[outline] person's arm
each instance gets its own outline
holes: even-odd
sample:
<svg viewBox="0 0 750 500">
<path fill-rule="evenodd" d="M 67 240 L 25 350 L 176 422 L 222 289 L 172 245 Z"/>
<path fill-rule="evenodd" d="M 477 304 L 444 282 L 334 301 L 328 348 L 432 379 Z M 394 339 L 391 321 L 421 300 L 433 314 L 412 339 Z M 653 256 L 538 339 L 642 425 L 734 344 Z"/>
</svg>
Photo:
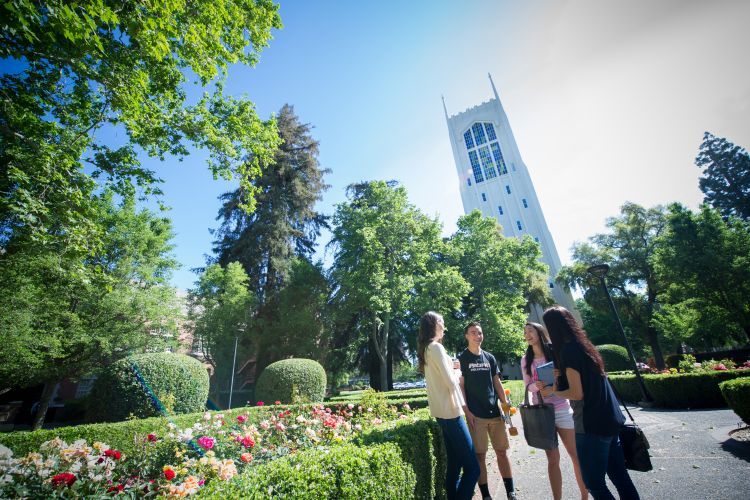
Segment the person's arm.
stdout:
<svg viewBox="0 0 750 500">
<path fill-rule="evenodd" d="M 582 400 L 584 396 L 580 375 L 580 372 L 572 368 L 566 368 L 566 376 L 568 380 L 569 388 L 564 391 L 558 391 L 556 384 L 553 387 L 542 390 L 542 395 L 546 397 L 552 394 L 554 394 L 564 399 L 573 400 Z"/>
<path fill-rule="evenodd" d="M 465 389 L 465 380 L 462 375 L 459 379 L 460 387 L 464 402 L 463 408 L 466 418 L 467 424 L 473 429 L 475 421 L 475 417 L 471 411 L 470 411 L 466 402 L 467 400 Z"/>
<path fill-rule="evenodd" d="M 501 380 L 499 374 L 496 373 L 493 378 L 493 384 L 495 389 L 499 396 L 501 403 L 503 411 L 507 411 L 510 406 L 506 397 L 505 391 Z"/>
<path fill-rule="evenodd" d="M 539 381 L 536 382 L 535 383 L 527 373 L 526 366 L 527 360 L 525 354 L 521 361 L 521 368 L 524 386 L 529 388 L 527 389 L 532 392 L 532 394 L 539 392 L 540 388 L 540 384 Z"/>
</svg>

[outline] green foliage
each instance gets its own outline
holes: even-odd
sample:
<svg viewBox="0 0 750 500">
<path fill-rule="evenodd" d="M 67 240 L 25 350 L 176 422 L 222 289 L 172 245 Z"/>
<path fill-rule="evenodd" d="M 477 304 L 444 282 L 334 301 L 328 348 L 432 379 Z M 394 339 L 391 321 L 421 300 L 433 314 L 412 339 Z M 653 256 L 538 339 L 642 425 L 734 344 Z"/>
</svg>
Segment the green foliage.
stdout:
<svg viewBox="0 0 750 500">
<path fill-rule="evenodd" d="M 696 358 L 689 354 L 685 354 L 679 362 L 677 367 L 680 372 L 688 373 L 696 370 Z"/>
<path fill-rule="evenodd" d="M 750 376 L 750 370 L 725 370 L 723 371 L 702 371 L 690 373 L 664 374 L 651 374 L 643 375 L 644 382 L 647 390 L 654 400 L 655 406 L 671 408 L 713 408 L 726 406 L 726 402 L 719 388 L 719 383 L 729 380 Z M 609 377 L 619 394 L 627 401 L 637 401 L 641 399 L 635 375 L 614 375 Z"/>
<path fill-rule="evenodd" d="M 23 249 L 23 243 L 15 239 L 8 254 L 0 257 L 0 329 L 4 334 L 0 347 L 0 390 L 5 383 L 18 387 L 47 382 L 49 387 L 64 378 L 78 378 L 109 362 L 123 357 L 134 350 L 163 349 L 169 344 L 168 336 L 176 334 L 178 321 L 181 317 L 180 304 L 175 292 L 167 283 L 172 269 L 177 267 L 171 253 L 172 228 L 170 221 L 147 210 L 137 211 L 132 196 L 115 205 L 113 193 L 105 191 L 88 204 L 96 227 L 98 244 L 80 252 L 56 252 L 54 248 Z M 46 398 L 53 394 L 45 392 L 37 424 L 41 426 Z"/>
<path fill-rule="evenodd" d="M 336 249 L 331 273 L 335 294 L 333 298 L 335 313 L 344 337 L 338 339 L 342 350 L 355 351 L 372 343 L 369 355 L 376 356 L 380 371 L 376 374 L 381 388 L 387 388 L 386 366 L 390 348 L 398 338 L 416 329 L 415 319 L 428 308 L 434 308 L 446 314 L 459 307 L 461 297 L 468 292 L 468 286 L 457 270 L 438 257 L 447 251 L 440 235 L 441 231 L 440 222 L 424 214 L 408 202 L 406 190 L 392 182 L 376 181 L 349 186 L 348 191 L 349 201 L 338 205 L 333 220 L 333 237 L 330 244 Z M 403 327 L 396 332 L 396 323 L 403 319 Z"/>
<path fill-rule="evenodd" d="M 730 408 L 745 422 L 750 424 L 750 377 L 745 377 L 723 382 L 719 384 L 720 389 L 722 394 Z"/>
<path fill-rule="evenodd" d="M 427 410 L 422 410 L 416 413 L 417 418 L 414 422 L 410 419 L 398 421 L 389 426 L 375 428 L 368 431 L 356 439 L 355 443 L 370 446 L 377 443 L 394 443 L 399 446 L 401 457 L 404 462 L 410 465 L 416 474 L 416 483 L 413 490 L 405 498 L 425 499 L 444 498 L 445 450 L 442 435 L 436 421 L 430 417 Z"/>
<path fill-rule="evenodd" d="M 622 346 L 614 344 L 596 345 L 596 347 L 603 359 L 605 364 L 605 369 L 609 372 L 631 370 L 633 367 L 626 349 Z"/>
<path fill-rule="evenodd" d="M 247 289 L 248 278 L 241 264 L 232 262 L 223 267 L 216 264 L 207 267 L 196 282 L 196 287 L 190 291 L 191 310 L 190 315 L 195 322 L 194 338 L 201 347 L 203 355 L 215 368 L 215 377 L 220 381 L 228 380 L 231 375 L 231 365 L 235 335 L 247 341 L 251 334 L 249 327 L 255 304 L 254 298 Z"/>
<path fill-rule="evenodd" d="M 323 401 L 326 389 L 326 373 L 322 366 L 314 360 L 306 359 L 287 359 L 273 363 L 265 368 L 258 379 L 255 389 L 255 396 L 258 401 L 270 402 L 279 401 L 285 404 L 301 400 L 307 402 L 318 402 Z"/>
<path fill-rule="evenodd" d="M 234 0 L 183 2 L 143 2 L 128 0 L 111 4 L 98 0 L 83 0 L 73 3 L 62 0 L 13 0 L 0 5 L 3 37 L 0 59 L 20 61 L 22 70 L 0 75 L 3 99 L 0 120 L 2 171 L 0 175 L 0 221 L 4 236 L 22 234 L 33 244 L 58 244 L 70 249 L 90 246 L 92 238 L 90 202 L 97 188 L 110 187 L 125 197 L 142 188 L 147 193 L 158 193 L 158 175 L 142 166 L 137 151 L 163 160 L 166 155 L 185 156 L 192 145 L 208 150 L 209 165 L 215 176 L 238 176 L 246 194 L 244 205 L 251 210 L 257 188 L 249 182 L 259 174 L 261 161 L 268 157 L 278 143 L 274 122 L 261 122 L 251 102 L 224 95 L 223 85 L 229 66 L 236 63 L 254 65 L 271 36 L 271 29 L 281 27 L 276 5 L 266 0 Z M 106 125 L 123 130 L 124 144 L 112 147 L 107 135 L 95 132 Z M 193 74 L 195 90 L 206 92 L 196 103 L 188 104 L 188 77 Z"/>
<path fill-rule="evenodd" d="M 608 378 L 611 384 L 617 393 L 623 400 L 631 403 L 635 403 L 643 400 L 643 396 L 635 376 L 632 371 L 629 373 L 620 373 L 618 374 L 608 373 Z"/>
<path fill-rule="evenodd" d="M 214 481 L 201 491 L 199 497 L 220 499 L 231 498 L 265 499 L 270 497 L 317 500 L 324 498 L 372 498 L 395 499 L 409 498 L 414 490 L 416 480 L 414 472 L 401 458 L 398 447 L 392 444 L 381 444 L 376 446 L 366 447 L 344 445 L 328 449 L 303 452 L 255 467 L 227 482 Z"/>
<path fill-rule="evenodd" d="M 144 390 L 136 377 L 135 368 L 140 373 L 152 392 L 162 403 L 169 402 L 175 414 L 196 412 L 205 409 L 209 386 L 208 373 L 199 361 L 186 355 L 169 353 L 148 353 L 129 356 L 103 369 L 92 390 L 91 405 L 92 418 L 96 420 L 111 421 L 123 420 L 132 414 L 139 418 L 161 415 L 160 408 L 156 407 L 150 394 Z"/>
<path fill-rule="evenodd" d="M 727 217 L 734 216 L 750 221 L 750 156 L 745 149 L 730 142 L 724 138 L 719 138 L 706 131 L 699 153 L 695 160 L 695 164 L 703 169 L 699 184 L 701 190 L 704 194 L 704 202 L 709 204 Z"/>
<path fill-rule="evenodd" d="M 746 342 L 750 337 L 750 244 L 750 232 L 747 223 L 733 217 L 723 218 L 719 212 L 704 205 L 699 212 L 693 212 L 678 204 L 672 204 L 669 210 L 667 230 L 656 255 L 656 268 L 661 280 L 668 284 L 662 299 L 673 306 L 667 308 L 657 316 L 660 325 L 668 325 L 676 323 L 675 317 L 683 319 L 677 330 L 680 339 L 693 345 L 704 348 Z"/>
<path fill-rule="evenodd" d="M 548 268 L 540 261 L 541 253 L 539 247 L 531 238 L 507 238 L 502 235 L 502 229 L 495 219 L 484 216 L 477 209 L 470 214 L 460 217 L 457 223 L 458 229 L 449 241 L 448 261 L 456 266 L 472 288 L 463 297 L 461 311 L 445 318 L 448 334 L 445 339 L 447 349 L 461 350 L 467 345 L 462 331 L 469 321 L 476 320 L 481 322 L 485 336 L 483 347 L 497 356 L 500 360 L 521 355 L 525 346 L 523 338 L 523 326 L 526 320 L 526 295 L 535 275 L 546 272 Z"/>
<path fill-rule="evenodd" d="M 573 245 L 573 265 L 562 267 L 557 279 L 571 288 L 576 287 L 584 291 L 584 298 L 589 305 L 603 315 L 611 315 L 610 307 L 599 280 L 588 273 L 587 269 L 592 265 L 606 263 L 610 265 L 610 270 L 606 277 L 607 284 L 626 331 L 650 347 L 658 368 L 665 367 L 658 332 L 652 323 L 657 297 L 666 285 L 658 279 L 655 268 L 655 255 L 666 225 L 666 211 L 664 207 L 658 206 L 648 209 L 629 202 L 622 205 L 620 216 L 608 218 L 606 224 L 609 232 L 594 235 L 586 242 Z"/>
</svg>

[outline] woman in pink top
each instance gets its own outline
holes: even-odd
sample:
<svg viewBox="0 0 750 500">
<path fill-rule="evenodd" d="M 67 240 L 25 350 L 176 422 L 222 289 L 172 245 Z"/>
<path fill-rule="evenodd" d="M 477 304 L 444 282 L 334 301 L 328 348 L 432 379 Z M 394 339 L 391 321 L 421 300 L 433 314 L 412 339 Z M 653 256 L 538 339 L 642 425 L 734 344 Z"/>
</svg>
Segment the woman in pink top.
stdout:
<svg viewBox="0 0 750 500">
<path fill-rule="evenodd" d="M 521 367 L 524 383 L 533 394 L 534 403 L 539 404 L 539 391 L 545 386 L 544 382 L 539 381 L 536 368 L 554 359 L 549 336 L 543 325 L 529 322 L 524 326 L 524 335 L 528 345 L 527 350 L 521 361 Z M 554 405 L 557 431 L 572 461 L 576 479 L 583 500 L 588 498 L 588 492 L 582 478 L 576 451 L 575 434 L 572 410 L 568 401 L 553 394 L 543 399 L 545 403 Z M 554 499 L 558 500 L 562 498 L 562 474 L 560 468 L 560 449 L 546 450 L 548 462 L 548 473 Z"/>
</svg>

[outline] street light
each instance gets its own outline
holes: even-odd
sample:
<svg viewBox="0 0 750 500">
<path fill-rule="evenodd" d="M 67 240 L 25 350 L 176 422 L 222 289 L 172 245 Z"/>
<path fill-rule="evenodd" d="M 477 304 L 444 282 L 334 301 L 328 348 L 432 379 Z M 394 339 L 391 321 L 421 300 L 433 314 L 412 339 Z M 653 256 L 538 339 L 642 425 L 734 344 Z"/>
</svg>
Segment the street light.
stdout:
<svg viewBox="0 0 750 500">
<path fill-rule="evenodd" d="M 234 382 L 237 350 L 237 347 L 239 335 L 235 336 L 233 361 L 231 377 L 229 397 L 228 404 L 228 409 L 232 409 L 232 398 Z"/>
<path fill-rule="evenodd" d="M 642 395 L 644 401 L 648 402 L 652 401 L 647 391 L 644 383 L 639 371 L 632 349 L 621 322 L 620 318 L 606 284 L 605 277 L 611 267 L 607 264 L 601 264 L 588 267 L 587 272 L 599 279 L 603 288 L 618 326 L 630 358 Z"/>
</svg>

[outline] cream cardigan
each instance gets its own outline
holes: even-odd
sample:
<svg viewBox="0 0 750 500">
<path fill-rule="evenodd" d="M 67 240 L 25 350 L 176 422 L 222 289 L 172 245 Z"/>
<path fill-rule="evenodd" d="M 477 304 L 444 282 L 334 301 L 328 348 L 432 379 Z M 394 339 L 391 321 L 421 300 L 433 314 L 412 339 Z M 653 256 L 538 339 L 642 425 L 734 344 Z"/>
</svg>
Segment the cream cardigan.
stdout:
<svg viewBox="0 0 750 500">
<path fill-rule="evenodd" d="M 463 407 L 465 403 L 460 387 L 460 372 L 453 369 L 453 361 L 447 354 L 441 343 L 431 342 L 425 350 L 425 377 L 427 388 L 428 402 L 431 415 L 436 418 L 449 419 L 455 418 L 464 414 Z"/>
</svg>

